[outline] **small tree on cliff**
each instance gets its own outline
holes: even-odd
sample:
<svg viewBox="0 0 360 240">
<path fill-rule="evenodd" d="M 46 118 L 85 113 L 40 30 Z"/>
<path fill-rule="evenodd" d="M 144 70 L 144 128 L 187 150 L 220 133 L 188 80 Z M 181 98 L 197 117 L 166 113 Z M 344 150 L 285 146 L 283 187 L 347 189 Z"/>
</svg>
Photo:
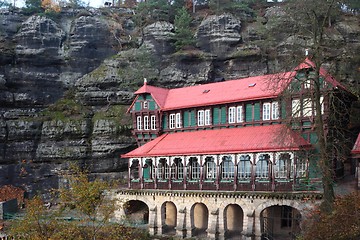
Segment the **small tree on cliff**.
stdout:
<svg viewBox="0 0 360 240">
<path fill-rule="evenodd" d="M 176 16 L 175 17 L 174 26 L 175 24 L 175 35 L 174 37 L 176 50 L 180 50 L 188 46 L 192 46 L 195 44 L 195 40 L 193 34 L 191 30 L 191 26 L 192 18 L 185 7 L 182 7 L 178 12 Z"/>
</svg>

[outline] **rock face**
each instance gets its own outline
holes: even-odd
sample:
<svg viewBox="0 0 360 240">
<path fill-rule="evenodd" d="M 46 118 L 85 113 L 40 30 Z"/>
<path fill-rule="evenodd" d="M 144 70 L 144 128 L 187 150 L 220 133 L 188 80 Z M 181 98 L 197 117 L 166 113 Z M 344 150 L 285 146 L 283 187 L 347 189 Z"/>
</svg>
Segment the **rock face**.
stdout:
<svg viewBox="0 0 360 240">
<path fill-rule="evenodd" d="M 141 31 L 135 25 L 132 11 L 109 9 L 66 10 L 55 20 L 42 16 L 26 16 L 20 13 L 3 12 L 0 16 L 2 27 L 0 33 L 0 185 L 9 184 L 21 186 L 31 194 L 39 189 L 45 190 L 62 185 L 61 174 L 73 161 L 87 166 L 94 175 L 105 178 L 122 179 L 126 176 L 127 162 L 119 156 L 135 147 L 131 135 L 131 117 L 125 113 L 134 96 L 133 92 L 143 84 L 144 78 L 152 85 L 167 87 L 178 87 L 265 74 L 282 70 L 279 59 L 271 54 L 278 52 L 280 56 L 286 57 L 289 46 L 301 38 L 276 36 L 279 42 L 274 46 L 260 45 L 259 42 L 264 41 L 264 30 L 273 31 L 274 18 L 278 17 L 281 12 L 278 8 L 270 8 L 260 23 L 256 21 L 245 22 L 236 16 L 228 14 L 206 16 L 194 29 L 194 35 L 197 42 L 195 47 L 176 52 L 174 46 L 174 24 L 162 21 L 153 23 L 147 26 Z M 344 47 L 336 50 L 347 54 L 349 61 L 345 65 L 339 58 L 335 62 L 340 76 L 356 83 L 351 65 L 359 64 L 356 58 L 352 58 L 360 49 L 358 20 L 351 19 L 346 22 L 340 22 L 335 25 L 336 37 L 332 41 L 340 41 Z M 348 75 L 340 75 L 345 71 Z"/>
</svg>

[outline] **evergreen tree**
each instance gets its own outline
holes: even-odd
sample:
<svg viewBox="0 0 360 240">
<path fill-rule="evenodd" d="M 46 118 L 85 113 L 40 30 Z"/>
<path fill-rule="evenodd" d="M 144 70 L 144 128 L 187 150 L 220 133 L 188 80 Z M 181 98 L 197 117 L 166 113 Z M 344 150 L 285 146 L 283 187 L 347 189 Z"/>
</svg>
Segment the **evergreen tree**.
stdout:
<svg viewBox="0 0 360 240">
<path fill-rule="evenodd" d="M 174 35 L 175 40 L 175 44 L 176 50 L 180 50 L 187 46 L 193 46 L 195 42 L 195 40 L 193 34 L 190 27 L 191 27 L 192 18 L 190 14 L 187 11 L 185 7 L 182 7 L 178 12 L 176 16 L 175 17 L 174 26 L 175 24 L 175 37 Z"/>
</svg>

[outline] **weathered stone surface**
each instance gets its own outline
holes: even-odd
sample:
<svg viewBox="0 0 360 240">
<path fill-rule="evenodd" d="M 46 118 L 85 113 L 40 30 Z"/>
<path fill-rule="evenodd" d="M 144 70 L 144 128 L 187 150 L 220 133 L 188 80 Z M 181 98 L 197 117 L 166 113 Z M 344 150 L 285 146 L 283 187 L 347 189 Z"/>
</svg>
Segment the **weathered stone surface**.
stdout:
<svg viewBox="0 0 360 240">
<path fill-rule="evenodd" d="M 168 22 L 159 21 L 161 22 L 156 22 L 145 27 L 144 30 L 144 37 L 143 42 L 146 47 L 154 52 L 159 55 L 172 53 L 174 50 L 174 45 L 173 47 L 174 39 L 173 41 L 174 31 L 174 25 Z"/>
<path fill-rule="evenodd" d="M 70 137 L 75 138 L 80 138 L 88 136 L 89 132 L 91 128 L 90 123 L 91 125 L 90 120 L 84 119 L 69 119 L 65 120 L 58 120 L 46 121 L 43 123 L 42 130 L 42 139 L 61 139 Z"/>
<path fill-rule="evenodd" d="M 235 17 L 229 14 L 224 14 L 220 15 L 216 15 L 210 16 L 203 20 L 199 27 L 197 31 L 196 36 L 198 42 L 198 46 L 205 51 L 211 52 L 220 56 L 222 56 L 232 49 L 236 45 L 240 43 L 241 39 L 241 21 Z"/>
<path fill-rule="evenodd" d="M 86 159 L 88 156 L 89 145 L 85 139 L 81 139 L 79 140 L 74 140 L 54 141 L 50 141 L 42 142 L 37 146 L 36 157 L 36 161 L 46 161 L 65 160 L 63 159 L 72 160 L 77 160 Z"/>
</svg>

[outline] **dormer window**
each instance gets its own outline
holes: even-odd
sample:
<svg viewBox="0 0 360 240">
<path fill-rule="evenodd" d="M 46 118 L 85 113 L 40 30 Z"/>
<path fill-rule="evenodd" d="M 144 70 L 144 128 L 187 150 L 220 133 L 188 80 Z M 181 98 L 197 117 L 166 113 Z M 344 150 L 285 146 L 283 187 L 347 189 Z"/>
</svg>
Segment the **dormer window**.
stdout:
<svg viewBox="0 0 360 240">
<path fill-rule="evenodd" d="M 148 105 L 149 105 L 148 101 L 144 101 L 143 103 L 143 107 L 144 109 L 148 109 Z"/>
</svg>

